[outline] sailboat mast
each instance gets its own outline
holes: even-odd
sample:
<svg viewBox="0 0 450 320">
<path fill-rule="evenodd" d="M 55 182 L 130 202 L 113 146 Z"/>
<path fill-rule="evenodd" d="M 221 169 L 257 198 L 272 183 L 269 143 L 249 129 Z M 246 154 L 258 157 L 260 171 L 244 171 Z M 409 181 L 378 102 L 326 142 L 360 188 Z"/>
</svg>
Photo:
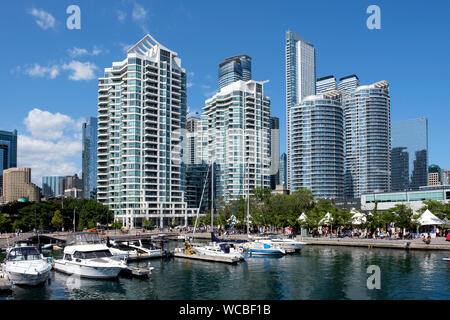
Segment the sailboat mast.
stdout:
<svg viewBox="0 0 450 320">
<path fill-rule="evenodd" d="M 211 217 L 211 232 L 214 232 L 213 226 L 214 210 L 214 159 L 212 162 L 212 166 L 211 171 L 212 169 L 211 180 Z"/>
</svg>

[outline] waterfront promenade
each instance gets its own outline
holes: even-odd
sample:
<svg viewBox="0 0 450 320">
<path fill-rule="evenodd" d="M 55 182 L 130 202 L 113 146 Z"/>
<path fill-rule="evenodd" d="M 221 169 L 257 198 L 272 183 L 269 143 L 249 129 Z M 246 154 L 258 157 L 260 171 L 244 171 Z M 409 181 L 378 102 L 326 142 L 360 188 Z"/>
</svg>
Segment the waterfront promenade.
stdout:
<svg viewBox="0 0 450 320">
<path fill-rule="evenodd" d="M 420 250 L 442 250 L 450 251 L 450 241 L 445 241 L 445 238 L 438 238 L 432 239 L 430 244 L 425 244 L 421 239 L 403 240 L 373 239 L 351 238 L 348 237 L 342 238 L 316 237 L 318 238 L 297 236 L 296 240 L 305 242 L 310 245 L 344 246 L 355 247 L 376 248 L 407 249 Z M 177 231 L 172 231 L 167 229 L 161 230 L 142 231 L 142 229 L 132 229 L 125 233 L 118 230 L 109 230 L 101 234 L 102 237 L 118 238 L 139 237 L 150 237 L 154 235 L 163 233 L 175 240 L 178 235 L 182 235 L 192 239 L 193 233 L 181 233 Z M 20 240 L 25 240 L 35 235 L 34 233 L 21 233 L 18 237 L 13 234 L 2 234 L 0 241 L 0 249 L 5 249 L 8 245 Z M 58 240 L 64 241 L 70 232 L 59 232 L 55 233 L 42 234 L 41 236 Z M 210 240 L 211 236 L 209 232 L 199 232 L 194 234 L 194 240 Z M 231 234 L 227 239 L 238 240 L 249 240 L 246 234 Z M 226 239 L 223 234 L 219 239 Z"/>
</svg>

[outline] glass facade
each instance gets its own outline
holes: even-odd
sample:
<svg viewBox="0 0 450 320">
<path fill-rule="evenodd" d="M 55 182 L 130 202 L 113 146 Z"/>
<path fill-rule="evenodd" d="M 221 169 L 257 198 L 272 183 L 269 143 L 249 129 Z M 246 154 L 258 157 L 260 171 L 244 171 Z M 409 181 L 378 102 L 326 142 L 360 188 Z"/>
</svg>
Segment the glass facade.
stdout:
<svg viewBox="0 0 450 320">
<path fill-rule="evenodd" d="M 270 135 L 270 146 L 271 164 L 270 181 L 270 185 L 271 189 L 275 189 L 276 185 L 280 184 L 279 177 L 279 118 L 275 117 L 270 117 L 270 128 L 271 126 Z"/>
<path fill-rule="evenodd" d="M 240 193 L 243 197 L 257 187 L 270 188 L 270 98 L 264 95 L 264 82 L 252 81 L 238 81 L 223 88 L 215 95 L 207 100 L 201 116 L 202 126 L 202 161 L 208 164 L 214 163 L 214 190 L 215 198 L 223 197 L 225 201 L 235 201 Z"/>
<path fill-rule="evenodd" d="M 337 90 L 337 84 L 336 80 L 334 76 L 330 75 L 331 76 L 328 76 L 317 79 L 316 84 L 316 94 L 324 93 L 329 91 L 336 90 Z"/>
<path fill-rule="evenodd" d="M 388 81 L 382 81 L 366 86 L 360 86 L 353 90 L 351 88 L 356 82 L 357 78 L 349 78 L 351 85 L 349 89 L 340 84 L 339 89 L 343 88 L 343 103 L 345 122 L 344 128 L 345 142 L 345 169 L 344 173 L 345 195 L 351 198 L 359 198 L 361 194 L 373 192 L 386 192 L 391 190 L 391 169 L 390 165 L 391 147 L 390 104 L 389 85 Z"/>
<path fill-rule="evenodd" d="M 86 123 L 83 123 L 82 128 L 82 169 L 83 191 L 83 198 L 89 198 L 96 199 L 97 179 L 97 118 L 89 117 Z"/>
<path fill-rule="evenodd" d="M 392 191 L 411 190 L 417 190 L 420 186 L 427 186 L 428 170 L 428 120 L 424 118 L 392 122 L 391 160 L 392 164 L 391 180 L 392 182 Z"/>
<path fill-rule="evenodd" d="M 98 114 L 98 156 L 97 199 L 109 207 L 114 213 L 116 219 L 121 221 L 125 227 L 141 227 L 146 219 L 158 219 L 161 227 L 172 218 L 186 218 L 186 205 L 184 201 L 185 183 L 185 165 L 181 160 L 183 156 L 182 142 L 186 128 L 186 71 L 181 66 L 181 61 L 176 52 L 169 50 L 159 43 L 151 35 L 147 35 L 128 51 L 126 59 L 120 62 L 113 62 L 112 67 L 104 69 L 104 77 L 99 79 Z"/>
<path fill-rule="evenodd" d="M 344 187 L 343 183 L 344 155 L 343 110 L 341 106 L 341 97 L 339 91 L 335 90 L 326 93 L 308 97 L 303 100 L 301 104 L 292 107 L 292 192 L 301 188 L 308 188 L 316 198 L 339 198 L 343 196 Z"/>
<path fill-rule="evenodd" d="M 291 189 L 291 165 L 292 161 L 291 154 L 292 145 L 291 134 L 291 108 L 295 105 L 301 102 L 303 98 L 316 94 L 316 73 L 315 50 L 313 45 L 289 29 L 286 33 L 286 110 L 287 158 L 287 188 Z"/>
<path fill-rule="evenodd" d="M 2 195 L 3 189 L 3 170 L 14 167 L 17 167 L 17 130 L 12 131 L 12 132 L 0 130 L 0 196 Z"/>
<path fill-rule="evenodd" d="M 44 176 L 46 177 L 42 177 L 42 193 L 44 197 L 48 199 L 49 198 L 62 196 L 64 192 L 64 190 L 60 190 L 60 181 L 64 180 L 66 178 L 63 176 Z"/>
<path fill-rule="evenodd" d="M 286 186 L 287 182 L 287 157 L 286 153 L 282 153 L 280 157 L 279 174 L 280 185 L 281 184 L 282 184 Z"/>
<path fill-rule="evenodd" d="M 228 85 L 238 80 L 247 81 L 251 80 L 252 76 L 251 67 L 251 57 L 244 55 L 239 55 L 228 58 L 223 62 L 219 65 L 218 78 L 218 86 L 219 90 Z"/>
</svg>

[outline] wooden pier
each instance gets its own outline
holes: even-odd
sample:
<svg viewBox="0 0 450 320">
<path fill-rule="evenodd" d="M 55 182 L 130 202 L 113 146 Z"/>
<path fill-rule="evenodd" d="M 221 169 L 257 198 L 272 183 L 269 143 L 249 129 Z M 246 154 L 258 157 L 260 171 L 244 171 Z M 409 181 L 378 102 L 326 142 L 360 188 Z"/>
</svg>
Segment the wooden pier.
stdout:
<svg viewBox="0 0 450 320">
<path fill-rule="evenodd" d="M 235 264 L 240 261 L 239 260 L 238 258 L 234 257 L 211 256 L 207 255 L 201 255 L 194 253 L 195 254 L 190 254 L 183 252 L 175 252 L 174 255 L 175 257 L 182 258 L 198 260 L 213 262 L 219 262 L 231 264 Z"/>
</svg>

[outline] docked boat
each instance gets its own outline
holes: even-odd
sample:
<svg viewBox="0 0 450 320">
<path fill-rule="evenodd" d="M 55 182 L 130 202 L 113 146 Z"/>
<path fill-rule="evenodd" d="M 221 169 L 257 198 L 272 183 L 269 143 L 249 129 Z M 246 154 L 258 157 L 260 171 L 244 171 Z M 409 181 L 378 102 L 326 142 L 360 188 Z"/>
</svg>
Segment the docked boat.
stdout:
<svg viewBox="0 0 450 320">
<path fill-rule="evenodd" d="M 51 258 L 44 258 L 35 246 L 25 243 L 20 243 L 15 246 L 7 250 L 7 254 L 4 262 L 2 265 L 3 276 L 16 285 L 27 285 L 34 286 L 45 282 L 49 277 L 51 269 Z"/>
<path fill-rule="evenodd" d="M 271 236 L 265 238 L 259 239 L 255 239 L 254 242 L 262 243 L 264 244 L 275 245 L 283 249 L 287 252 L 296 252 L 300 251 L 306 246 L 306 242 L 295 241 L 297 240 L 283 238 L 276 236 Z"/>
<path fill-rule="evenodd" d="M 236 258 L 240 260 L 244 260 L 244 257 L 242 253 L 239 249 L 228 243 L 211 243 L 211 245 L 203 246 L 194 246 L 193 248 L 195 253 L 201 255 L 216 256 Z"/>
<path fill-rule="evenodd" d="M 115 259 L 106 244 L 102 243 L 98 233 L 92 233 L 82 232 L 68 235 L 67 244 L 64 250 L 63 258 L 54 261 L 54 269 L 61 272 L 72 275 L 77 275 L 81 277 L 100 279 L 116 278 L 123 269 L 127 268 L 125 260 Z"/>
<path fill-rule="evenodd" d="M 162 248 L 155 245 L 151 240 L 145 239 L 137 239 L 135 240 L 116 240 L 110 241 L 111 244 L 110 249 L 111 253 L 115 256 L 122 257 L 126 257 L 128 261 L 148 259 L 160 257 L 168 254 L 167 250 L 162 249 Z"/>
<path fill-rule="evenodd" d="M 282 255 L 286 254 L 286 251 L 278 245 L 274 244 L 270 244 L 258 242 L 250 242 L 252 243 L 245 244 L 244 247 L 250 255 Z"/>
</svg>

